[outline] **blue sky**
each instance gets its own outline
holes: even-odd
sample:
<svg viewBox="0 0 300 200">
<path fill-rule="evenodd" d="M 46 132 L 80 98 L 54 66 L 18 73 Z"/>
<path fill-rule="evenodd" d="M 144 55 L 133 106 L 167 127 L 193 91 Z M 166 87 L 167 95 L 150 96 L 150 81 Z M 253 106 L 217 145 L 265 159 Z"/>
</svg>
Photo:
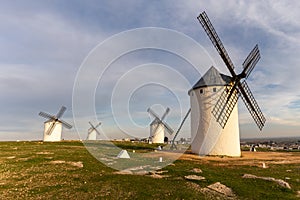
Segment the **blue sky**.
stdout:
<svg viewBox="0 0 300 200">
<path fill-rule="evenodd" d="M 44 119 L 38 116 L 39 110 L 55 114 L 62 104 L 68 107 L 63 119 L 74 125 L 72 113 L 72 93 L 76 75 L 82 63 L 91 50 L 106 39 L 123 31 L 144 27 L 158 27 L 171 29 L 186 34 L 204 47 L 222 73 L 229 73 L 196 18 L 201 11 L 206 11 L 224 44 L 238 71 L 242 70 L 241 64 L 256 43 L 258 42 L 262 58 L 248 79 L 248 83 L 255 97 L 267 118 L 267 122 L 263 132 L 259 132 L 241 100 L 239 104 L 240 127 L 241 137 L 262 137 L 299 136 L 300 124 L 300 81 L 299 77 L 300 29 L 299 1 L 169 1 L 45 1 L 1 1 L 0 14 L 0 111 L 0 140 L 33 140 L 42 139 L 43 125 Z M 119 138 L 121 130 L 117 126 L 111 112 L 109 91 L 125 72 L 133 67 L 149 63 L 157 63 L 171 67 L 183 74 L 192 86 L 200 77 L 182 60 L 166 52 L 146 50 L 125 55 L 113 64 L 111 70 L 105 77 L 105 84 L 98 86 L 95 96 L 95 104 L 98 120 L 102 121 L 102 131 Z M 160 115 L 168 105 L 172 110 L 166 119 L 175 130 L 180 120 L 180 112 L 190 107 L 187 92 L 181 91 L 184 87 L 177 89 L 186 95 L 181 98 L 185 104 L 180 111 L 175 95 L 167 89 L 156 85 L 149 85 L 136 90 L 129 102 L 129 109 L 133 124 L 128 125 L 131 131 L 144 129 L 140 136 L 148 136 L 147 124 L 151 121 L 145 110 L 151 105 Z M 73 129 L 64 131 L 64 138 L 69 139 L 79 138 L 77 132 Z M 88 127 L 87 120 L 96 121 L 87 117 L 81 121 L 86 121 L 86 127 L 80 127 L 80 133 L 84 138 Z M 189 121 L 181 133 L 188 138 L 189 132 Z M 167 77 L 159 70 L 153 73 L 161 74 L 162 78 Z M 190 55 L 197 56 L 192 48 Z M 167 81 L 177 82 L 168 76 Z M 124 81 L 125 86 L 131 83 Z"/>
</svg>

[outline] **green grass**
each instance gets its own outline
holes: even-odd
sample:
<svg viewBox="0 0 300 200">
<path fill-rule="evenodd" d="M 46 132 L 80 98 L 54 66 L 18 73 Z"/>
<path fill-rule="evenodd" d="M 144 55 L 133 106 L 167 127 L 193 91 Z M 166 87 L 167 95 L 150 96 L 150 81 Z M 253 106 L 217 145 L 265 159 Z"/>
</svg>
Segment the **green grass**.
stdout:
<svg viewBox="0 0 300 200">
<path fill-rule="evenodd" d="M 170 176 L 160 179 L 156 179 L 146 175 L 124 175 L 114 174 L 115 170 L 100 162 L 89 153 L 81 142 L 64 142 L 49 143 L 33 142 L 0 142 L 0 199 L 203 199 L 207 198 L 199 191 L 190 185 L 191 182 L 202 188 L 219 181 L 232 189 L 239 199 L 296 199 L 296 191 L 300 191 L 300 168 L 299 164 L 283 164 L 271 165 L 266 170 L 255 166 L 223 166 L 219 161 L 205 162 L 200 159 L 196 161 L 178 160 L 174 162 L 175 165 L 166 166 L 163 170 L 168 171 L 162 174 Z M 280 179 L 291 178 L 287 181 L 292 186 L 291 190 L 285 189 L 272 182 L 254 179 L 245 179 L 241 178 L 244 173 L 253 174 L 259 176 L 268 176 Z M 149 152 L 154 150 L 158 146 L 144 144 L 115 142 L 114 144 L 129 151 L 134 150 L 142 152 Z M 190 172 L 194 168 L 199 168 L 203 171 L 202 175 L 207 179 L 200 181 L 188 181 L 184 179 L 184 176 L 196 173 Z M 82 162 L 84 167 L 82 168 L 72 166 L 67 162 Z M 65 163 L 57 164 L 50 163 L 58 160 L 65 161 Z M 299 152 L 291 152 L 289 153 L 299 155 Z"/>
</svg>

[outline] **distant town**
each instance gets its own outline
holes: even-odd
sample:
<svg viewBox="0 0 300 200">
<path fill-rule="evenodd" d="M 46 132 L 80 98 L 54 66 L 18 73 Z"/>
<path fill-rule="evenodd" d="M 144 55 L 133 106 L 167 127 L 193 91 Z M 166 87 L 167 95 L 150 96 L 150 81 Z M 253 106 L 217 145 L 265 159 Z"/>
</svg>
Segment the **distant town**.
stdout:
<svg viewBox="0 0 300 200">
<path fill-rule="evenodd" d="M 279 150 L 288 151 L 300 151 L 300 137 L 290 137 L 286 138 L 259 138 L 245 139 L 241 139 L 240 145 L 242 150 L 257 151 L 275 151 Z M 136 139 L 125 138 L 120 140 L 114 140 L 117 141 L 123 141 L 140 142 L 151 143 L 151 139 L 150 141 L 149 138 L 140 139 L 134 138 Z M 176 139 L 175 144 L 191 144 L 191 138 L 181 138 L 177 140 Z M 173 142 L 171 141 L 165 140 L 165 143 L 171 144 Z"/>
<path fill-rule="evenodd" d="M 272 150 L 276 151 L 277 150 L 296 151 L 300 151 L 300 137 L 293 137 L 289 138 L 266 138 L 246 139 L 241 139 L 241 148 L 244 150 L 256 151 L 257 150 Z"/>
</svg>

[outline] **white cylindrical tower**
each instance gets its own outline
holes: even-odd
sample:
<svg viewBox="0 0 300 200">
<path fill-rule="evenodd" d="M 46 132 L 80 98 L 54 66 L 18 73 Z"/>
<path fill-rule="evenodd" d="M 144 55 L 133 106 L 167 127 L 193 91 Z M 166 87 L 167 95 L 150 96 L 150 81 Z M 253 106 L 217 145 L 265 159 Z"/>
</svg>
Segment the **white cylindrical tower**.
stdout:
<svg viewBox="0 0 300 200">
<path fill-rule="evenodd" d="M 94 130 L 89 130 L 89 131 L 88 135 L 87 140 L 96 140 L 97 138 L 97 132 Z"/>
<path fill-rule="evenodd" d="M 154 120 L 150 125 L 150 139 L 152 142 L 153 143 L 164 143 L 164 135 L 165 137 L 164 130 L 165 128 L 163 124 L 158 120 Z"/>
<path fill-rule="evenodd" d="M 50 141 L 52 142 L 57 141 L 61 141 L 62 131 L 62 123 L 59 121 L 54 122 L 52 121 L 46 121 L 44 124 L 44 136 L 43 141 Z M 48 130 L 53 123 L 55 123 L 55 125 L 53 129 L 49 135 L 47 134 L 48 132 Z"/>
<path fill-rule="evenodd" d="M 194 86 L 189 92 L 191 107 L 191 136 L 193 140 L 191 146 L 192 152 L 201 155 L 216 155 L 237 156 L 241 156 L 238 117 L 237 103 L 235 106 L 224 128 L 224 130 L 216 120 L 212 113 L 213 108 L 227 85 L 229 85 L 231 81 L 231 77 L 221 74 L 212 66 L 206 73 Z"/>
</svg>

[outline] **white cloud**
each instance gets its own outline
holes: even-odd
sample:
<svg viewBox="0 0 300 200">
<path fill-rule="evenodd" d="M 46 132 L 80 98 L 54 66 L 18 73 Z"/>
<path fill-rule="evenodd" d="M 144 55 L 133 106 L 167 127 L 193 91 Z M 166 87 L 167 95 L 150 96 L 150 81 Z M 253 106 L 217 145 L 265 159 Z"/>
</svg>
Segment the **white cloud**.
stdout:
<svg viewBox="0 0 300 200">
<path fill-rule="evenodd" d="M 71 112 L 71 95 L 74 79 L 78 68 L 84 58 L 95 45 L 114 33 L 132 28 L 147 26 L 157 26 L 171 28 L 185 33 L 191 36 L 205 47 L 222 73 L 228 74 L 227 70 L 222 61 L 202 29 L 196 18 L 201 11 L 206 11 L 218 32 L 233 61 L 237 66 L 237 71 L 241 70 L 241 63 L 253 46 L 255 42 L 259 43 L 262 57 L 255 70 L 248 80 L 251 89 L 270 123 L 297 126 L 296 122 L 300 120 L 299 110 L 288 106 L 299 99 L 299 88 L 300 83 L 298 66 L 299 62 L 300 44 L 299 40 L 300 32 L 300 14 L 298 1 L 217 1 L 163 1 L 156 3 L 144 1 L 107 1 L 99 3 L 81 2 L 76 2 L 64 10 L 60 3 L 48 4 L 44 5 L 31 1 L 21 4 L 2 5 L 0 9 L 0 25 L 1 29 L 0 38 L 0 86 L 2 94 L 0 119 L 5 119 L 5 126 L 1 129 L 12 132 L 16 130 L 30 130 L 34 135 L 40 128 L 34 121 L 38 120 L 37 112 L 43 109 L 56 111 L 61 104 L 65 103 Z M 119 78 L 126 67 L 147 62 L 152 59 L 141 58 L 141 60 L 127 59 L 128 64 L 120 63 L 118 72 L 107 74 L 107 80 L 104 84 L 109 85 Z M 249 122 L 250 116 L 245 108 L 241 106 L 240 113 L 241 123 Z M 191 57 L 196 57 L 201 60 L 201 56 L 192 49 L 186 49 Z M 191 84 L 199 78 L 188 72 Z M 106 101 L 110 96 L 102 96 L 98 98 Z M 36 117 L 28 121 L 23 119 L 27 116 Z M 112 87 L 107 87 L 103 93 L 98 94 L 106 94 Z M 65 118 L 71 119 L 70 111 Z M 209 68 L 205 62 L 202 67 Z M 181 88 L 177 88 L 181 92 L 186 92 Z M 179 113 L 174 107 L 173 113 Z M 167 63 L 158 59 L 154 61 Z"/>
</svg>

